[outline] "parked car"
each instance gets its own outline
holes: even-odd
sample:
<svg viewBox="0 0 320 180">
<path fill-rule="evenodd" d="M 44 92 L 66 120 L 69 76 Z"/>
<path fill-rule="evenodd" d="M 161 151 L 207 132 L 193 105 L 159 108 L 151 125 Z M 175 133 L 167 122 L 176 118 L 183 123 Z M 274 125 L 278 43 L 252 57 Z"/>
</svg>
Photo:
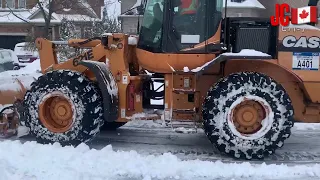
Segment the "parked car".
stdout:
<svg viewBox="0 0 320 180">
<path fill-rule="evenodd" d="M 24 67 L 28 64 L 33 62 L 34 61 L 39 58 L 39 55 L 37 51 L 29 51 L 25 49 L 25 48 L 27 44 L 26 42 L 22 42 L 15 45 L 14 51 L 18 58 L 20 66 L 23 67 Z"/>
<path fill-rule="evenodd" d="M 11 70 L 16 70 L 20 69 L 20 67 L 19 63 L 18 58 L 14 52 L 15 51 L 13 51 L 9 49 L 0 49 L 0 72 Z"/>
</svg>

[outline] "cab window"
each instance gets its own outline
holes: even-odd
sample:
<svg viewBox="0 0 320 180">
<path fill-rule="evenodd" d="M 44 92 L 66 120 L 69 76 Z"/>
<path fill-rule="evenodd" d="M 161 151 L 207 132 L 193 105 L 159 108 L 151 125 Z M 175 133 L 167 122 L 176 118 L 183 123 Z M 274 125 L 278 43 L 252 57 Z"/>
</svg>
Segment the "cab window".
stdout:
<svg viewBox="0 0 320 180">
<path fill-rule="evenodd" d="M 146 5 L 145 7 L 144 16 L 139 37 L 139 42 L 138 47 L 152 52 L 161 52 L 162 33 L 163 17 L 163 10 L 164 0 L 149 0 Z"/>
</svg>

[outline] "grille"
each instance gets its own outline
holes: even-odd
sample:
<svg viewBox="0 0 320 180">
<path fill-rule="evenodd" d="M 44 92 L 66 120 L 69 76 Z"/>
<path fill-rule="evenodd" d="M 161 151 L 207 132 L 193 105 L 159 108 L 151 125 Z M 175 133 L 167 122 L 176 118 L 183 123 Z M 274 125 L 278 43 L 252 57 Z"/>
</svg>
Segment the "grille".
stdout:
<svg viewBox="0 0 320 180">
<path fill-rule="evenodd" d="M 238 27 L 236 31 L 236 40 L 235 44 L 234 51 L 237 52 L 241 51 L 241 49 L 253 49 L 261 52 L 268 53 L 269 49 L 270 39 L 270 28 L 268 27 Z"/>
</svg>

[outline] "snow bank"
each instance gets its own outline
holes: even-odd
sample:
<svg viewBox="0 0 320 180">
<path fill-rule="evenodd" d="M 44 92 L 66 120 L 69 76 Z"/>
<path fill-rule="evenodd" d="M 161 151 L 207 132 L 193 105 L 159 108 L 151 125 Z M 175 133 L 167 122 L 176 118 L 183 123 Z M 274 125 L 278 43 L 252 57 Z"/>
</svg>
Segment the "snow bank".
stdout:
<svg viewBox="0 0 320 180">
<path fill-rule="evenodd" d="M 309 130 L 320 130 L 320 123 L 295 123 L 293 129 L 294 130 L 306 131 Z"/>
<path fill-rule="evenodd" d="M 21 82 L 26 89 L 30 89 L 31 83 L 40 76 L 42 75 L 40 71 L 40 60 L 37 60 L 32 63 L 29 64 L 25 67 L 18 70 L 14 70 L 6 71 L 0 73 L 0 91 L 5 91 L 9 90 L 18 91 L 22 90 L 21 86 L 17 79 Z"/>
<path fill-rule="evenodd" d="M 126 127 L 143 128 L 162 128 L 166 127 L 166 125 L 164 121 L 160 120 L 133 120 L 128 122 L 122 127 Z"/>
<path fill-rule="evenodd" d="M 255 179 L 264 178 L 283 178 L 287 179 L 313 177 L 320 177 L 320 165 L 299 165 L 291 167 L 284 165 L 268 165 L 264 164 L 258 165 L 253 165 L 249 163 L 243 163 L 239 164 L 235 163 L 230 164 L 226 163 L 195 160 L 183 161 L 169 153 L 158 156 L 151 155 L 145 156 L 139 154 L 135 151 L 130 151 L 126 152 L 120 151 L 114 151 L 110 145 L 100 150 L 91 149 L 86 145 L 82 144 L 75 148 L 71 147 L 62 147 L 58 144 L 48 145 L 41 145 L 34 142 L 27 142 L 22 144 L 18 141 L 4 141 L 0 143 L 0 163 L 1 179 L 28 180 L 41 180 L 45 179 L 48 180 L 65 179 L 80 180 L 93 179 L 97 180 L 110 179 L 115 180 L 120 179 L 170 179 L 168 178 L 191 180 L 195 179 L 232 178 L 251 178 Z"/>
<path fill-rule="evenodd" d="M 8 77 L 13 76 L 13 77 L 27 75 L 41 75 L 40 72 L 41 71 L 40 60 L 38 59 L 34 61 L 33 62 L 28 64 L 24 67 L 18 70 L 14 70 L 6 71 L 0 73 L 0 78 Z"/>
</svg>

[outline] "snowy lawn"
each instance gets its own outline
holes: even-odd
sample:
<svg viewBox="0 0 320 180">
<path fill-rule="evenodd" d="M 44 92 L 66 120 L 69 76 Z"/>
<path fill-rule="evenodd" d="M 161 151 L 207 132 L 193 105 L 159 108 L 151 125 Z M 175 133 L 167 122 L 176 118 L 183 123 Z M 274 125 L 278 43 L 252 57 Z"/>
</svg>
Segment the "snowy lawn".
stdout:
<svg viewBox="0 0 320 180">
<path fill-rule="evenodd" d="M 320 177 L 320 165 L 312 165 L 308 166 L 304 165 L 291 166 L 283 165 L 268 165 L 264 164 L 258 165 L 253 165 L 249 163 L 244 163 L 238 164 L 234 163 L 230 164 L 219 162 L 214 162 L 194 160 L 184 161 L 180 160 L 175 156 L 171 154 L 164 154 L 160 156 L 143 156 L 134 151 L 126 152 L 115 152 L 110 145 L 100 150 L 91 149 L 86 145 L 82 144 L 77 147 L 62 147 L 58 144 L 48 145 L 41 145 L 34 142 L 27 142 L 22 144 L 18 141 L 6 141 L 0 142 L 0 168 L 1 175 L 0 179 L 11 180 L 82 180 L 88 179 L 103 180 L 108 179 L 113 180 L 120 179 L 142 179 L 146 180 L 153 179 L 190 179 L 242 178 L 249 178 L 258 179 L 266 177 L 270 179 L 286 178 L 285 179 L 309 177 Z"/>
</svg>

